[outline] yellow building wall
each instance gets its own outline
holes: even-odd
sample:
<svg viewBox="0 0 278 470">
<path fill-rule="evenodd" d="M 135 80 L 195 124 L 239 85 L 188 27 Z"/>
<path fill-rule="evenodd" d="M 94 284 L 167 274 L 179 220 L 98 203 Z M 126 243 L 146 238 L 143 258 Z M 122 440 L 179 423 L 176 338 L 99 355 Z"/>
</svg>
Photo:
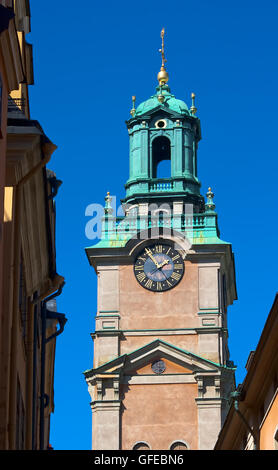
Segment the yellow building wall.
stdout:
<svg viewBox="0 0 278 470">
<path fill-rule="evenodd" d="M 278 393 L 276 393 L 276 396 L 269 411 L 261 429 L 260 436 L 260 450 L 275 450 L 274 439 L 274 435 L 278 425 Z"/>
<path fill-rule="evenodd" d="M 179 440 L 185 441 L 188 445 L 190 449 L 198 449 L 197 435 L 198 419 L 195 398 L 197 395 L 197 384 L 174 384 L 125 385 L 122 386 L 121 392 L 124 397 L 121 420 L 122 438 L 122 450 L 131 450 L 136 442 L 142 441 L 147 442 L 152 450 L 169 450 L 170 446 L 174 441 Z"/>
</svg>

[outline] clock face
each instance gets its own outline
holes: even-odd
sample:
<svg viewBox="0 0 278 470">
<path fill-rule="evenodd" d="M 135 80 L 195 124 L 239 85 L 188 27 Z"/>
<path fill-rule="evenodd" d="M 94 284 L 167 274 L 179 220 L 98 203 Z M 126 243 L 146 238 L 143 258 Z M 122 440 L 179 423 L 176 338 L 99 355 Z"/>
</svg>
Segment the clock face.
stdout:
<svg viewBox="0 0 278 470">
<path fill-rule="evenodd" d="M 158 360 L 154 362 L 153 362 L 151 367 L 152 367 L 153 372 L 157 374 L 161 374 L 165 371 L 166 367 L 166 366 L 163 360 Z"/>
<path fill-rule="evenodd" d="M 145 248 L 138 256 L 134 265 L 134 273 L 138 282 L 145 288 L 155 292 L 159 292 L 168 290 L 174 287 L 181 279 L 184 273 L 184 264 L 183 259 L 179 252 L 174 249 L 169 245 L 161 243 L 157 243 Z"/>
</svg>

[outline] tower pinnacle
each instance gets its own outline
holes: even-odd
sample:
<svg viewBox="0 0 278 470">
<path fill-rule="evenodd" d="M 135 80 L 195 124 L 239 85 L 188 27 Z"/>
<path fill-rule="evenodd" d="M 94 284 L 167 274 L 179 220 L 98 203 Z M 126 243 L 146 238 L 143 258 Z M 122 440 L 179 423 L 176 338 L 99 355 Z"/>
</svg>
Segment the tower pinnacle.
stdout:
<svg viewBox="0 0 278 470">
<path fill-rule="evenodd" d="M 161 32 L 162 45 L 160 50 L 159 51 L 161 54 L 162 59 L 162 63 L 160 71 L 157 76 L 160 87 L 161 86 L 167 83 L 169 79 L 168 73 L 166 72 L 165 67 L 165 63 L 167 60 L 165 59 L 164 46 L 164 40 L 165 28 L 163 28 Z"/>
<path fill-rule="evenodd" d="M 133 106 L 130 112 L 130 113 L 133 117 L 136 111 L 135 106 L 135 104 L 136 96 L 135 95 L 133 96 L 132 97 Z"/>
<path fill-rule="evenodd" d="M 197 111 L 197 108 L 195 106 L 195 94 L 193 93 L 191 93 L 192 105 L 190 109 L 190 111 L 191 115 L 195 115 Z"/>
</svg>

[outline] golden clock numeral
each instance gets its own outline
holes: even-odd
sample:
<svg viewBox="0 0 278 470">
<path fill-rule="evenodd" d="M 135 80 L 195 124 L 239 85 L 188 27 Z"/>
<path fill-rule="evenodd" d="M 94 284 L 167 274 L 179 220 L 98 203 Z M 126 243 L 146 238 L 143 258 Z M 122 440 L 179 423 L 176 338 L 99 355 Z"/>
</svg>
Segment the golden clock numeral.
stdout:
<svg viewBox="0 0 278 470">
<path fill-rule="evenodd" d="M 177 270 L 182 269 L 183 269 L 183 264 L 179 263 L 175 264 L 174 265 L 174 269 L 179 269 Z"/>
<path fill-rule="evenodd" d="M 167 256 L 168 254 L 171 250 L 171 246 L 166 253 Z"/>
<path fill-rule="evenodd" d="M 180 258 L 180 255 L 176 255 L 176 256 L 172 258 L 172 261 L 174 261 L 179 258 Z"/>
<path fill-rule="evenodd" d="M 144 269 L 144 266 L 142 265 L 136 265 L 134 269 L 136 270 L 134 271 L 139 271 Z"/>
<path fill-rule="evenodd" d="M 170 281 L 168 280 L 166 280 L 166 284 L 167 283 L 169 287 L 172 287 L 172 285 Z"/>
<path fill-rule="evenodd" d="M 142 257 L 137 258 L 141 260 L 144 262 L 146 261 L 146 258 Z"/>
<path fill-rule="evenodd" d="M 142 282 L 146 277 L 145 273 L 143 272 L 138 274 L 136 275 L 138 276 L 136 276 L 139 282 Z"/>
<path fill-rule="evenodd" d="M 181 274 L 174 272 L 173 272 L 171 276 L 171 278 L 176 279 L 174 280 L 179 280 L 181 278 Z"/>
<path fill-rule="evenodd" d="M 162 287 L 161 282 L 157 282 L 157 290 L 162 290 Z"/>
<path fill-rule="evenodd" d="M 151 281 L 150 279 L 145 283 L 145 287 L 151 288 L 152 286 L 153 281 Z"/>
<path fill-rule="evenodd" d="M 155 247 L 157 253 L 162 253 L 163 249 L 162 245 L 156 245 L 156 249 Z"/>
</svg>

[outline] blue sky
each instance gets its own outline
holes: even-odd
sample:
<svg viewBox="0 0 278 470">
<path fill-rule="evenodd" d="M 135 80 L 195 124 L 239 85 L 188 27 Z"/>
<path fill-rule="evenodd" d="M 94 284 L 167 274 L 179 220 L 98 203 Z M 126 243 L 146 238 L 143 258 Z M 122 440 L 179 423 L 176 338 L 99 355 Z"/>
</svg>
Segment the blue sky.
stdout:
<svg viewBox="0 0 278 470">
<path fill-rule="evenodd" d="M 31 1 L 31 32 L 26 39 L 33 44 L 35 85 L 30 88 L 31 117 L 39 121 L 47 135 L 58 147 L 49 165 L 63 183 L 56 198 L 57 212 L 57 271 L 67 279 L 63 294 L 57 299 L 58 309 L 68 317 L 64 333 L 57 338 L 55 373 L 55 411 L 52 418 L 51 443 L 55 449 L 91 449 L 91 418 L 90 399 L 82 372 L 92 366 L 93 346 L 90 334 L 94 329 L 94 316 L 96 312 L 96 277 L 86 258 L 84 248 L 93 243 L 85 237 L 86 207 L 93 203 L 103 204 L 107 190 L 119 200 L 124 196 L 124 185 L 128 177 L 128 137 L 125 121 L 130 118 L 131 96 L 136 95 L 137 105 L 154 93 L 157 82 L 156 77 L 160 67 L 160 30 L 165 27 L 165 41 L 169 86 L 176 97 L 190 103 L 190 93 L 195 91 L 197 114 L 201 121 L 202 135 L 198 155 L 199 177 L 204 195 L 212 185 L 218 216 L 221 238 L 232 243 L 235 256 L 238 299 L 228 311 L 230 357 L 238 367 L 236 375 L 239 384 L 245 376 L 245 364 L 250 350 L 255 349 L 277 290 L 277 176 L 278 170 L 277 147 L 278 72 L 277 59 L 277 28 L 278 6 L 276 1 L 227 1 L 213 0 L 185 1 L 97 2 L 86 0 L 79 4 L 72 0 Z"/>
</svg>

